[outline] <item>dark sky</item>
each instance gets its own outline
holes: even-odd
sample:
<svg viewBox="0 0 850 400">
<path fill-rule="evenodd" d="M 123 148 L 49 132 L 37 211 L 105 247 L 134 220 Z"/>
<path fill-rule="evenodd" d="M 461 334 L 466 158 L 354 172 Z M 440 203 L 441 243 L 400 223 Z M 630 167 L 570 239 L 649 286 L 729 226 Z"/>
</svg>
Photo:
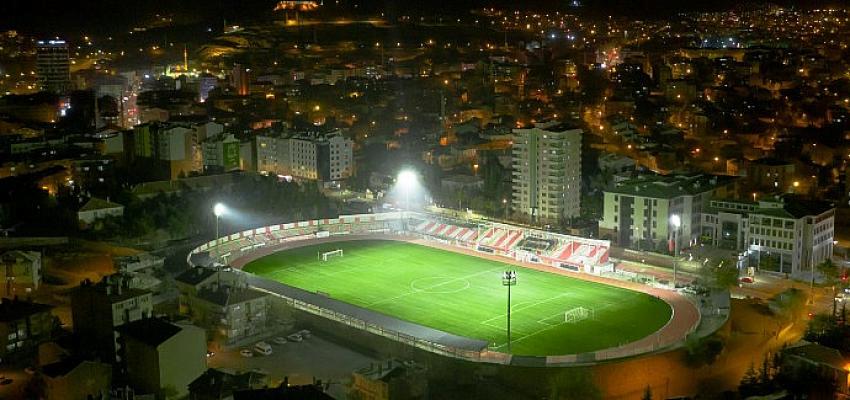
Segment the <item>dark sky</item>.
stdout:
<svg viewBox="0 0 850 400">
<path fill-rule="evenodd" d="M 269 13 L 276 0 L 0 0 L 0 30 L 15 29 L 28 33 L 51 35 L 85 31 L 102 32 L 125 28 L 157 13 L 165 12 L 217 21 L 224 15 L 233 20 Z M 600 14 L 628 15 L 642 18 L 657 17 L 698 9 L 718 9 L 740 4 L 742 1 L 726 0 L 583 0 L 585 12 Z M 402 12 L 408 12 L 407 7 L 416 7 L 420 13 L 462 12 L 472 8 L 491 5 L 515 8 L 566 9 L 567 0 L 422 0 L 418 1 L 400 0 L 356 0 L 369 8 L 390 7 Z M 847 0 L 810 0 L 804 1 L 778 0 L 774 2 L 808 7 L 825 4 L 847 4 Z M 354 0 L 341 0 L 345 3 L 350 3 Z"/>
</svg>

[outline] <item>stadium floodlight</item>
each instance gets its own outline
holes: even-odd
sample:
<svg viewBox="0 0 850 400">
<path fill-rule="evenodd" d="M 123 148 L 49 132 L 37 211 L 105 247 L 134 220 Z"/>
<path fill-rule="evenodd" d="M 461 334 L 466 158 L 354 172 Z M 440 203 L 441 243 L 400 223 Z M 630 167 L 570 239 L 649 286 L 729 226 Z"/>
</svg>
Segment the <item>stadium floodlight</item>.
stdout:
<svg viewBox="0 0 850 400">
<path fill-rule="evenodd" d="M 397 182 L 398 186 L 403 192 L 405 200 L 404 211 L 410 211 L 410 196 L 411 192 L 417 188 L 418 184 L 418 180 L 417 175 L 414 171 L 409 169 L 405 169 L 400 172 L 397 177 Z"/>
<path fill-rule="evenodd" d="M 511 353 L 511 326 L 510 322 L 511 318 L 511 287 L 516 285 L 517 281 L 517 272 L 514 270 L 510 271 L 505 271 L 502 275 L 502 284 L 507 287 L 507 341 L 508 353 Z"/>
<path fill-rule="evenodd" d="M 672 235 L 673 239 L 673 277 L 672 281 L 674 290 L 676 289 L 677 277 L 678 250 L 678 244 L 679 240 L 678 236 L 681 225 L 681 218 L 678 214 L 674 214 L 670 216 L 670 224 L 672 225 L 673 229 Z"/>
<path fill-rule="evenodd" d="M 218 240 L 219 236 L 219 221 L 221 216 L 226 213 L 227 208 L 221 203 L 216 203 L 213 208 L 213 214 L 215 215 L 215 219 L 216 225 L 215 224 L 216 231 L 215 240 Z"/>
</svg>

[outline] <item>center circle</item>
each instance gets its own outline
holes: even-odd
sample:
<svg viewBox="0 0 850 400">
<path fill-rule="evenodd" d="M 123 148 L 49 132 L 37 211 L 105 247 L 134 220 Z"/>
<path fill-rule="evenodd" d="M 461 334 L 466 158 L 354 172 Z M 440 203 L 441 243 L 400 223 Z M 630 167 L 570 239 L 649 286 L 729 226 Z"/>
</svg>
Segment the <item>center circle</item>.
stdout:
<svg viewBox="0 0 850 400">
<path fill-rule="evenodd" d="M 412 290 L 423 293 L 444 294 L 460 292 L 470 287 L 470 283 L 467 279 L 461 278 L 456 278 L 444 276 L 434 276 L 430 277 L 419 278 L 410 282 L 410 286 Z"/>
</svg>

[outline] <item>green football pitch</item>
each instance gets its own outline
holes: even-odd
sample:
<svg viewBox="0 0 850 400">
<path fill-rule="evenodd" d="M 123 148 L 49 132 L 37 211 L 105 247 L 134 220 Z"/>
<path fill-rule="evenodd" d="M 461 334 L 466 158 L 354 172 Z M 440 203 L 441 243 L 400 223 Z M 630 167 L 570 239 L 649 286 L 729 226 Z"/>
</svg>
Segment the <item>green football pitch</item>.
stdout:
<svg viewBox="0 0 850 400">
<path fill-rule="evenodd" d="M 660 329 L 671 318 L 671 309 L 664 301 L 642 293 L 545 272 L 517 267 L 508 264 L 405 242 L 372 240 L 357 240 L 307 246 L 278 252 L 248 263 L 243 270 L 295 287 L 327 293 L 333 298 L 412 322 L 458 335 L 487 341 L 499 351 L 506 351 L 506 288 L 502 286 L 501 273 L 509 269 L 517 270 L 517 284 L 511 288 L 512 353 L 522 355 L 560 355 L 587 352 L 618 346 L 647 336 Z M 321 261 L 318 254 L 342 248 L 343 256 Z M 565 314 L 571 310 L 576 320 L 568 322 Z"/>
</svg>

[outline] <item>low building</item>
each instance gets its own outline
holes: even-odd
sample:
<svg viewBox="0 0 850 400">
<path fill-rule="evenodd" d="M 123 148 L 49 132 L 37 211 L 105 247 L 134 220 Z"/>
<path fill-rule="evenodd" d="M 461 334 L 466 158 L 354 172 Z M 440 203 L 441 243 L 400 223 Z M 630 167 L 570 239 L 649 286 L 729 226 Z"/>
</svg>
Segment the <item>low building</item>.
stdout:
<svg viewBox="0 0 850 400">
<path fill-rule="evenodd" d="M 118 330 L 125 347 L 124 365 L 129 384 L 140 394 L 153 394 L 158 400 L 182 398 L 189 394 L 189 385 L 206 371 L 206 356 L 207 350 L 205 330 L 190 324 L 177 324 L 156 318 L 146 318 L 120 326 Z"/>
<path fill-rule="evenodd" d="M 427 387 L 426 368 L 412 361 L 401 362 L 397 360 L 389 360 L 357 370 L 353 373 L 352 386 L 351 390 L 359 400 L 417 399 L 426 398 Z"/>
<path fill-rule="evenodd" d="M 88 225 L 96 221 L 96 220 L 108 217 L 119 217 L 123 216 L 124 210 L 124 206 L 107 200 L 92 197 L 78 210 L 77 214 L 79 223 L 83 225 Z"/>
<path fill-rule="evenodd" d="M 192 300 L 197 298 L 199 292 L 203 289 L 221 285 L 229 285 L 236 281 L 236 276 L 231 272 L 209 267 L 196 267 L 183 272 L 175 278 L 175 285 L 179 293 L 179 311 L 181 315 L 192 315 Z"/>
<path fill-rule="evenodd" d="M 803 341 L 782 350 L 782 362 L 781 369 L 786 376 L 805 379 L 819 379 L 834 383 L 834 393 L 808 393 L 809 398 L 816 399 L 820 398 L 827 399 L 843 399 L 850 398 L 850 390 L 848 384 L 850 377 L 848 376 L 847 361 L 838 350 L 817 344 Z M 804 382 L 811 386 L 815 386 L 810 382 Z"/>
<path fill-rule="evenodd" d="M 234 393 L 233 400 L 331 400 L 335 398 L 326 393 L 320 382 L 308 385 L 289 385 L 285 379 L 283 384 L 276 388 L 267 388 L 238 391 Z"/>
<path fill-rule="evenodd" d="M 830 203 L 819 201 L 805 200 L 793 195 L 784 195 L 779 197 L 770 197 L 756 202 L 715 199 L 710 201 L 710 207 L 704 210 L 702 217 L 702 231 L 703 241 L 718 247 L 745 252 L 749 257 L 749 265 L 758 265 L 760 270 L 788 274 L 798 278 L 811 278 L 811 272 L 817 273 L 816 266 L 831 257 L 834 243 L 835 207 Z"/>
<path fill-rule="evenodd" d="M 4 362 L 11 360 L 18 360 L 36 355 L 39 344 L 48 341 L 56 324 L 55 318 L 51 313 L 52 306 L 16 299 L 2 298 L 0 302 L 0 359 Z"/>
<path fill-rule="evenodd" d="M 469 175 L 452 175 L 441 179 L 441 189 L 446 192 L 467 191 L 474 191 L 483 188 L 484 184 L 484 180 L 480 177 Z"/>
<path fill-rule="evenodd" d="M 12 250 L 0 255 L 0 279 L 7 285 L 6 292 L 8 294 L 10 288 L 14 290 L 23 289 L 24 291 L 37 290 L 42 280 L 42 253 L 34 251 Z"/>
<path fill-rule="evenodd" d="M 95 284 L 88 280 L 84 281 L 71 293 L 71 307 L 74 330 L 75 335 L 80 339 L 82 350 L 95 354 L 103 360 L 120 361 L 122 352 L 118 340 L 118 335 L 115 328 L 121 325 L 144 318 L 150 317 L 153 311 L 153 299 L 150 291 L 133 287 L 132 281 L 119 274 L 103 278 L 100 282 Z"/>
<path fill-rule="evenodd" d="M 232 400 L 234 392 L 255 389 L 260 389 L 269 386 L 270 381 L 268 376 L 260 372 L 252 371 L 240 373 L 233 372 L 221 369 L 210 368 L 203 374 L 189 384 L 189 400 Z"/>
<path fill-rule="evenodd" d="M 136 272 L 149 272 L 163 267 L 164 263 L 164 258 L 148 253 L 142 253 L 131 256 L 124 256 L 114 257 L 114 263 L 116 271 L 121 272 L 133 273 Z"/>
<path fill-rule="evenodd" d="M 756 190 L 787 192 L 793 191 L 795 178 L 795 166 L 793 162 L 772 158 L 764 158 L 747 163 L 746 167 L 747 175 L 747 181 L 751 189 Z"/>
<path fill-rule="evenodd" d="M 45 400 L 106 400 L 111 399 L 110 394 L 111 387 L 112 369 L 111 365 L 95 361 L 91 361 L 78 358 L 70 358 L 43 366 L 40 371 L 40 375 Z"/>
</svg>

